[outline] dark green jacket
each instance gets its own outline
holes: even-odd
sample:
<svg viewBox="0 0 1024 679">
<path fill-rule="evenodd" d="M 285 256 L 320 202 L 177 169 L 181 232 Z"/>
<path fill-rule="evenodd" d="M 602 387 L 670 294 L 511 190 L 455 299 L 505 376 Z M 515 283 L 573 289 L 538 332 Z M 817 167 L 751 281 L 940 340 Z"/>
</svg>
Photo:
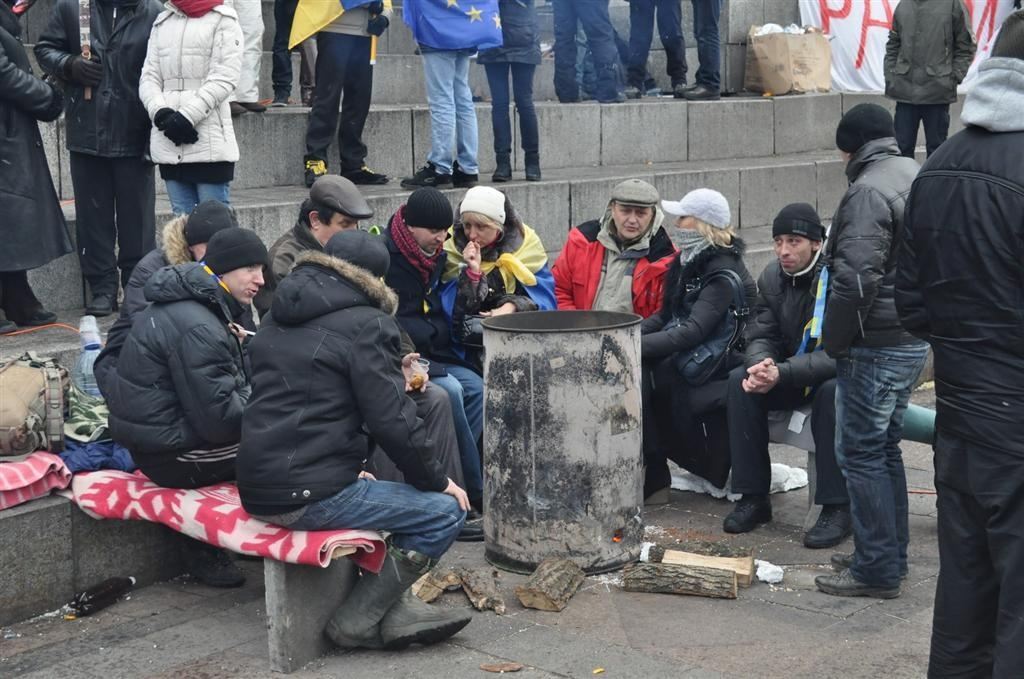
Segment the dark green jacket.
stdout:
<svg viewBox="0 0 1024 679">
<path fill-rule="evenodd" d="M 941 104 L 955 102 L 957 85 L 965 78 L 973 59 L 976 46 L 969 16 L 961 0 L 903 0 L 896 8 L 886 50 L 884 69 L 887 96 L 899 102 L 913 104 Z"/>
</svg>

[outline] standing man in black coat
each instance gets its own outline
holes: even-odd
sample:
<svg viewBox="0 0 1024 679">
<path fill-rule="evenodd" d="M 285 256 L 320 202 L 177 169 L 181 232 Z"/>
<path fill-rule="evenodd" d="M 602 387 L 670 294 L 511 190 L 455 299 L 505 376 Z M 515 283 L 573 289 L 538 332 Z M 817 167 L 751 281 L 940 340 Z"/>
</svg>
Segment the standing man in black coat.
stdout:
<svg viewBox="0 0 1024 679">
<path fill-rule="evenodd" d="M 49 170 L 37 121 L 49 122 L 59 118 L 63 103 L 60 93 L 51 85 L 32 75 L 27 55 L 20 39 L 20 24 L 11 9 L 11 0 L 0 0 L 0 136 L 4 141 L 0 148 L 0 260 L 0 334 L 12 332 L 20 325 L 36 326 L 54 322 L 57 316 L 46 311 L 29 286 L 26 273 L 72 251 L 66 225 Z"/>
<path fill-rule="evenodd" d="M 851 183 L 835 214 L 827 248 L 829 291 L 824 313 L 822 336 L 825 351 L 837 361 L 836 420 L 836 456 L 846 478 L 855 540 L 854 554 L 833 556 L 833 564 L 842 569 L 839 574 L 816 577 L 818 589 L 835 596 L 899 597 L 901 577 L 907 572 L 907 548 L 909 541 L 907 487 L 900 445 L 905 409 L 926 359 L 927 345 L 906 332 L 900 325 L 894 302 L 897 240 L 902 228 L 905 201 L 919 168 L 916 162 L 901 155 L 895 139 L 891 114 L 876 104 L 860 104 L 846 112 L 836 131 L 836 143 L 847 162 L 846 174 Z"/>
<path fill-rule="evenodd" d="M 66 139 L 76 203 L 77 244 L 82 271 L 91 292 L 86 312 L 100 317 L 116 311 L 119 284 L 126 286 L 136 263 L 155 246 L 154 167 L 148 159 L 149 117 L 138 96 L 139 81 L 152 25 L 162 6 L 155 0 L 93 0 L 91 4 L 91 58 L 84 58 L 79 45 L 79 0 L 59 0 L 34 50 L 42 69 L 67 81 Z"/>
<path fill-rule="evenodd" d="M 946 142 L 925 164 L 909 196 L 896 284 L 896 302 L 904 327 L 931 344 L 935 357 L 937 432 L 934 463 L 937 494 L 940 568 L 934 611 L 929 677 L 1018 677 L 1024 666 L 1024 583 L 1020 577 L 1024 562 L 1024 366 L 1024 268 L 1024 116 L 1024 11 L 1009 16 L 965 103 L 962 115 L 966 128 Z"/>
<path fill-rule="evenodd" d="M 836 363 L 820 349 L 820 329 L 814 327 L 816 302 L 823 302 L 822 260 L 821 256 L 825 230 L 815 209 L 806 203 L 787 205 L 773 221 L 773 239 L 777 260 L 768 265 L 759 278 L 757 300 L 746 330 L 745 362 L 731 373 L 726 409 L 730 431 L 729 438 L 732 461 L 732 491 L 743 496 L 724 521 L 725 532 L 743 533 L 771 520 L 769 435 L 768 416 L 769 410 L 789 410 L 812 404 L 810 423 L 815 447 L 817 480 L 815 502 L 823 507 L 816 523 L 804 536 L 804 545 L 810 548 L 834 547 L 852 532 L 846 484 L 834 458 Z"/>
</svg>

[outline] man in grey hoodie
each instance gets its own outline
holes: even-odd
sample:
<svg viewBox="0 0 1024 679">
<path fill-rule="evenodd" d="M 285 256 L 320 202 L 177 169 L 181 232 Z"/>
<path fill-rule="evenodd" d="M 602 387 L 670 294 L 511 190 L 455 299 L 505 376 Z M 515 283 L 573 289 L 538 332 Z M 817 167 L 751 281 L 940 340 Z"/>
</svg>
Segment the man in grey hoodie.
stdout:
<svg viewBox="0 0 1024 679">
<path fill-rule="evenodd" d="M 935 454 L 940 570 L 935 601 L 929 677 L 1020 677 L 1024 664 L 1024 515 L 1024 305 L 1022 301 L 1024 240 L 1024 10 L 1008 16 L 988 60 L 980 65 L 978 79 L 966 100 L 962 115 L 965 129 L 947 141 L 924 165 L 909 194 L 899 257 L 895 300 L 904 328 L 930 343 L 934 353 L 937 412 Z"/>
</svg>

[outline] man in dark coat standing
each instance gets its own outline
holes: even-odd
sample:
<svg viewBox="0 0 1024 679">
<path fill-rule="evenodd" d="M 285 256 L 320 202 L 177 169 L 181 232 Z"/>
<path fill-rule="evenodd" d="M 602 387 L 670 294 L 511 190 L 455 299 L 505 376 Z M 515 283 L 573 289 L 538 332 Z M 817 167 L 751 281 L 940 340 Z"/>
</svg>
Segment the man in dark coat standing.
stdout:
<svg viewBox="0 0 1024 679">
<path fill-rule="evenodd" d="M 902 229 L 905 200 L 919 168 L 915 161 L 901 156 L 894 135 L 892 116 L 877 104 L 860 104 L 847 111 L 838 125 L 835 142 L 847 161 L 846 174 L 851 183 L 835 214 L 826 250 L 829 286 L 822 330 L 823 349 L 837 361 L 836 414 L 836 456 L 847 482 L 855 541 L 854 554 L 833 556 L 833 565 L 843 569 L 837 574 L 816 577 L 819 590 L 835 596 L 899 597 L 901 577 L 906 573 L 909 537 L 906 477 L 899 443 L 902 437 L 903 416 L 925 361 L 928 346 L 902 329 L 895 309 L 896 239 Z"/>
<path fill-rule="evenodd" d="M 34 50 L 42 69 L 67 82 L 66 146 L 70 153 L 70 168 L 76 200 L 76 235 L 82 271 L 91 292 L 86 312 L 102 317 L 116 310 L 119 283 L 126 287 L 135 264 L 155 246 L 154 168 L 147 158 L 151 121 L 138 96 L 139 80 L 152 24 L 162 7 L 157 0 L 92 0 L 91 5 L 91 58 L 85 59 L 79 47 L 79 0 L 59 0 Z"/>
<path fill-rule="evenodd" d="M 966 128 L 946 142 L 925 164 L 909 196 L 896 285 L 896 302 L 904 327 L 931 344 L 935 357 L 937 432 L 935 459 L 940 567 L 934 611 L 929 677 L 1018 677 L 1024 667 L 1024 585 L 1020 574 L 1024 564 L 1024 366 L 1024 309 L 1022 305 L 1024 240 L 1024 116 L 1024 11 L 1009 15 L 961 113 Z"/>
<path fill-rule="evenodd" d="M 37 121 L 52 122 L 60 116 L 63 102 L 60 94 L 54 87 L 32 75 L 27 54 L 20 40 L 20 25 L 10 6 L 10 0 L 0 0 L 0 137 L 6 141 L 0 146 L 0 236 L 4 244 L 0 248 L 0 334 L 13 332 L 17 325 L 35 326 L 53 322 L 57 316 L 44 310 L 28 283 L 27 272 L 72 251 L 64 218 L 51 177 L 42 143 Z"/>
</svg>

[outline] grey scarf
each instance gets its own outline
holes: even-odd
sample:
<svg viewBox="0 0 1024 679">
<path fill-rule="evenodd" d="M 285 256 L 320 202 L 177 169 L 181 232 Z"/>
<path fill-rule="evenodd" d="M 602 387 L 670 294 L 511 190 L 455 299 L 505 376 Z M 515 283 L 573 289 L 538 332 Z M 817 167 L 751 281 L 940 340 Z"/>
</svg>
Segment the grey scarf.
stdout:
<svg viewBox="0 0 1024 679">
<path fill-rule="evenodd" d="M 680 264 L 684 266 L 690 262 L 700 253 L 712 245 L 699 231 L 688 229 L 670 228 L 668 233 L 673 244 L 680 252 L 679 258 Z"/>
</svg>

